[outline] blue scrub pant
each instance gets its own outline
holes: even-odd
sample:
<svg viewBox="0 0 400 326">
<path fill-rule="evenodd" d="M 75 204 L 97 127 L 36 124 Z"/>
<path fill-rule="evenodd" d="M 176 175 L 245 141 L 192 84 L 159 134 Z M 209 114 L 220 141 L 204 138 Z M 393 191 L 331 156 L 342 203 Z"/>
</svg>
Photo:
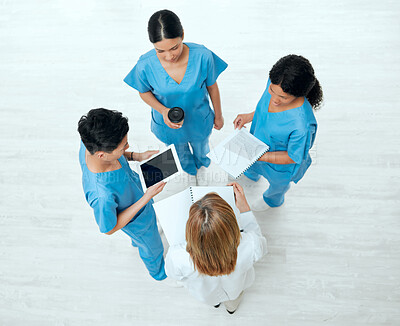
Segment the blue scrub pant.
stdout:
<svg viewBox="0 0 400 326">
<path fill-rule="evenodd" d="M 132 239 L 132 246 L 138 247 L 139 253 L 140 256 L 151 276 L 156 280 L 160 281 L 166 278 L 167 276 L 164 269 L 164 261 L 163 254 L 164 250 L 163 246 L 158 230 L 157 225 L 154 218 L 150 224 L 148 229 L 144 230 L 140 233 L 134 232 L 128 228 L 121 229 Z"/>
<path fill-rule="evenodd" d="M 183 170 L 191 175 L 196 175 L 198 170 L 203 166 L 208 167 L 210 164 L 210 159 L 206 155 L 210 152 L 209 145 L 209 137 L 206 137 L 206 139 L 202 141 L 191 142 L 179 144 L 174 144 Z M 190 149 L 191 146 L 192 152 Z"/>
<path fill-rule="evenodd" d="M 289 190 L 290 186 L 290 180 L 285 178 L 279 179 L 281 178 L 275 176 L 273 177 L 268 173 L 266 169 L 259 167 L 257 163 L 244 173 L 245 176 L 254 181 L 258 181 L 261 175 L 267 179 L 269 183 L 269 187 L 263 194 L 263 198 L 266 203 L 271 207 L 278 207 L 283 204 L 284 200 L 285 193 Z"/>
</svg>

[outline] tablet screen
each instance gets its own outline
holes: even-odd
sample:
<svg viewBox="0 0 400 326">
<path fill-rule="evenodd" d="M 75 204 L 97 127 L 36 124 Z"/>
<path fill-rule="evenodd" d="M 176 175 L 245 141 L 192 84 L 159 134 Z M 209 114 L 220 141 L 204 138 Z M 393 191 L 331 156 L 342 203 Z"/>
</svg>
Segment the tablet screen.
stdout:
<svg viewBox="0 0 400 326">
<path fill-rule="evenodd" d="M 140 165 L 140 168 L 147 188 L 155 184 L 178 172 L 178 168 L 174 159 L 173 154 L 171 149 L 169 149 L 164 152 L 158 155 L 146 162 Z"/>
</svg>

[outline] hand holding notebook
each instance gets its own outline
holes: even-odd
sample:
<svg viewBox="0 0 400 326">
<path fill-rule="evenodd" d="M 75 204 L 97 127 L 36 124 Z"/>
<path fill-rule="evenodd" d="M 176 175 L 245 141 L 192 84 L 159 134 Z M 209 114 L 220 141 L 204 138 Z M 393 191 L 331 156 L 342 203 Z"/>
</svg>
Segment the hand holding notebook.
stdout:
<svg viewBox="0 0 400 326">
<path fill-rule="evenodd" d="M 213 149 L 207 156 L 235 179 L 239 177 L 243 173 L 252 165 L 264 154 L 269 150 L 269 146 L 261 141 L 244 129 L 236 130 Z"/>
</svg>

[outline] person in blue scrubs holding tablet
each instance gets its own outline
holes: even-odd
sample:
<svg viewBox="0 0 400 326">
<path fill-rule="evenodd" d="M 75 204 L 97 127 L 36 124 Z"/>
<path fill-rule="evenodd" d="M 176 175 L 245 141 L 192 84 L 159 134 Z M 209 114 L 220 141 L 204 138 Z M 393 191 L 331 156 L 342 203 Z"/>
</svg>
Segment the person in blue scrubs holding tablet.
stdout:
<svg viewBox="0 0 400 326">
<path fill-rule="evenodd" d="M 128 85 L 139 91 L 141 99 L 152 108 L 151 130 L 159 140 L 168 145 L 175 144 L 178 156 L 184 171 L 191 175 L 196 175 L 198 170 L 203 166 L 208 167 L 211 161 L 206 155 L 209 151 L 209 137 L 213 127 L 218 130 L 223 127 L 224 121 L 222 116 L 220 95 L 217 80 L 218 76 L 227 68 L 227 64 L 211 51 L 202 45 L 191 43 L 183 43 L 184 33 L 180 20 L 176 14 L 168 10 L 161 10 L 152 15 L 148 23 L 148 35 L 155 48 L 141 56 L 137 63 L 124 80 Z M 169 110 L 175 107 L 181 107 L 184 112 L 183 124 L 173 123 L 168 117 Z M 214 110 L 210 109 L 209 99 L 210 97 Z"/>
<path fill-rule="evenodd" d="M 143 161 L 159 151 L 147 151 L 143 153 L 126 152 L 129 147 L 127 136 L 129 128 L 127 118 L 122 116 L 120 112 L 100 108 L 91 110 L 88 114 L 81 117 L 78 124 L 78 131 L 81 137 L 81 144 L 79 154 L 79 159 L 82 171 L 82 182 L 86 200 L 93 210 L 100 232 L 110 235 L 121 230 L 129 236 L 134 247 L 138 247 L 140 256 L 153 279 L 160 281 L 167 277 L 164 270 L 163 245 L 157 228 L 155 212 L 152 205 L 152 198 L 163 190 L 165 183 L 161 182 L 149 187 L 145 193 L 142 188 L 139 177 L 129 166 L 127 160 Z"/>
<path fill-rule="evenodd" d="M 315 76 L 313 67 L 306 58 L 296 55 L 289 55 L 280 59 L 272 68 L 269 73 L 269 78 L 266 89 L 259 102 L 255 111 L 245 114 L 239 114 L 234 121 L 234 127 L 240 129 L 247 123 L 252 122 L 250 132 L 256 137 L 268 145 L 271 149 L 266 153 L 248 170 L 243 174 L 254 181 L 258 181 L 261 175 L 269 181 L 269 187 L 259 199 L 251 206 L 253 211 L 262 211 L 271 207 L 277 207 L 283 205 L 285 193 L 289 190 L 291 180 L 297 183 L 304 175 L 311 163 L 309 152 L 315 140 L 317 125 L 313 110 L 318 109 L 322 103 L 323 93 L 319 82 Z"/>
</svg>

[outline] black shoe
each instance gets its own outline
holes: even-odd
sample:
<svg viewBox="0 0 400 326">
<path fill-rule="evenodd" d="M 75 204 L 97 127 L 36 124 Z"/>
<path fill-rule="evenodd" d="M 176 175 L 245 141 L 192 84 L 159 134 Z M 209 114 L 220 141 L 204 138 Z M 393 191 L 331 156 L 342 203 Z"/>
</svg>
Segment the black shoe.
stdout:
<svg viewBox="0 0 400 326">
<path fill-rule="evenodd" d="M 215 304 L 214 308 L 219 308 L 221 303 L 220 303 L 216 305 Z"/>
<path fill-rule="evenodd" d="M 234 314 L 236 310 L 232 311 L 226 310 L 229 314 Z"/>
</svg>

